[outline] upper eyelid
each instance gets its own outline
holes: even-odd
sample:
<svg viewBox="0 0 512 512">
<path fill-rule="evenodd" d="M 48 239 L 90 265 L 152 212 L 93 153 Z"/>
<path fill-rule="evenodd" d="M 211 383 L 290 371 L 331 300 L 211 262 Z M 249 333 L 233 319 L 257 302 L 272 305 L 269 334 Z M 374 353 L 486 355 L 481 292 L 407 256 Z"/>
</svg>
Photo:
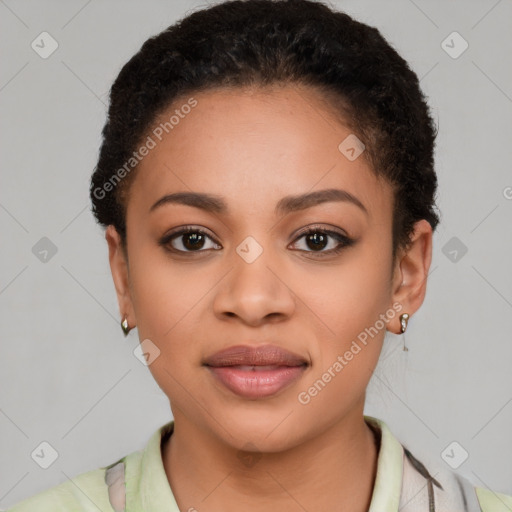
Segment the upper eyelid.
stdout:
<svg viewBox="0 0 512 512">
<path fill-rule="evenodd" d="M 215 244 L 221 244 L 217 240 L 215 236 L 211 234 L 205 228 L 201 228 L 193 226 L 181 226 L 183 227 L 176 228 L 165 234 L 160 238 L 160 243 L 167 244 L 173 240 L 189 233 L 196 233 L 198 232 L 210 238 Z"/>
<path fill-rule="evenodd" d="M 294 236 L 302 236 L 311 232 L 319 231 L 320 232 L 325 232 L 329 234 L 335 234 L 349 238 L 349 236 L 345 231 L 340 228 L 336 228 L 332 226 L 323 226 L 319 224 L 314 224 L 301 229 Z"/>
<path fill-rule="evenodd" d="M 193 225 L 184 225 L 186 226 L 177 227 L 166 234 L 161 238 L 167 238 L 172 237 L 176 235 L 182 235 L 188 232 L 200 232 L 210 237 L 215 240 L 216 236 L 211 234 L 211 232 L 206 228 L 200 227 Z M 293 236 L 302 236 L 309 233 L 311 231 L 322 231 L 324 232 L 338 234 L 346 237 L 350 237 L 345 230 L 339 230 L 341 229 L 329 226 L 323 226 L 318 224 L 314 224 L 300 229 L 298 230 L 300 231 Z"/>
</svg>

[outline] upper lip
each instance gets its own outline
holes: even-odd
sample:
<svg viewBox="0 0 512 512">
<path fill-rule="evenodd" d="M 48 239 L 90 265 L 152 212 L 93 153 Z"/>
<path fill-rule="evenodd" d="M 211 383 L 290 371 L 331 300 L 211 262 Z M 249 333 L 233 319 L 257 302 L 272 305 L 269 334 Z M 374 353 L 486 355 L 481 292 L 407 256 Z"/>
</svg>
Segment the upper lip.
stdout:
<svg viewBox="0 0 512 512">
<path fill-rule="evenodd" d="M 206 366 L 220 367 L 245 365 L 246 366 L 299 366 L 308 364 L 306 359 L 296 354 L 275 345 L 267 345 L 255 347 L 244 345 L 232 346 L 217 352 L 203 360 Z"/>
</svg>

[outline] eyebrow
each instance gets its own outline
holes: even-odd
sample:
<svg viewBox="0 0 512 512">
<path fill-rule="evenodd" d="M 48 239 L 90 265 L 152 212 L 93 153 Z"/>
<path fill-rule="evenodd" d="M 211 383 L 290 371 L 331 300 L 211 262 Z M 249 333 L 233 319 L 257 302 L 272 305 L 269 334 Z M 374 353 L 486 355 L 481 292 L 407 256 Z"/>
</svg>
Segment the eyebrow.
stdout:
<svg viewBox="0 0 512 512">
<path fill-rule="evenodd" d="M 345 190 L 339 189 L 326 189 L 318 191 L 297 195 L 286 196 L 279 200 L 275 208 L 275 214 L 285 214 L 302 210 L 327 202 L 347 202 L 355 205 L 368 215 L 368 211 L 364 205 L 357 197 Z M 201 209 L 205 211 L 220 214 L 228 214 L 228 206 L 224 199 L 220 196 L 205 193 L 191 192 L 178 192 L 163 196 L 151 206 L 150 212 L 166 204 L 181 204 Z"/>
</svg>

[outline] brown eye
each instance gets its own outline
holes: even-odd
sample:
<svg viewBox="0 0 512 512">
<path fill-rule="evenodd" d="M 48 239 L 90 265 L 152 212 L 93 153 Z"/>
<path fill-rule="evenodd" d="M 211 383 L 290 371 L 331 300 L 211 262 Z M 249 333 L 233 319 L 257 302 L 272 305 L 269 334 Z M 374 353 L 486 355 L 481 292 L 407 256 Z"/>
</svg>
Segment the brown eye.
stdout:
<svg viewBox="0 0 512 512">
<path fill-rule="evenodd" d="M 317 253 L 320 255 L 331 255 L 339 253 L 346 247 L 353 245 L 355 241 L 347 236 L 335 231 L 314 227 L 312 227 L 302 232 L 300 236 L 296 239 L 295 244 L 303 238 L 305 247 L 298 249 L 305 252 Z"/>
<path fill-rule="evenodd" d="M 305 239 L 306 245 L 315 251 L 324 249 L 328 245 L 329 239 L 328 241 L 329 236 L 324 233 L 315 232 L 310 234 L 304 235 Z"/>
<path fill-rule="evenodd" d="M 217 249 L 221 247 L 204 231 L 200 229 L 192 227 L 187 227 L 187 228 L 168 234 L 160 241 L 160 245 L 173 252 L 183 253 L 192 252 L 204 252 L 210 249 Z M 208 247 L 208 241 L 212 241 L 213 247 Z"/>
</svg>

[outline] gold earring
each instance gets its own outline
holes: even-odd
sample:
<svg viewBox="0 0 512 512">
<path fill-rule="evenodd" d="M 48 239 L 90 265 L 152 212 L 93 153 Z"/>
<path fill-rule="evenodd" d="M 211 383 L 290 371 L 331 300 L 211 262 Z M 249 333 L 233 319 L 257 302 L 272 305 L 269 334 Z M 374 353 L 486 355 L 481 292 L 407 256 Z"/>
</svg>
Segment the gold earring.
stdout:
<svg viewBox="0 0 512 512">
<path fill-rule="evenodd" d="M 126 337 L 130 331 L 131 330 L 128 324 L 128 321 L 126 315 L 121 322 L 121 327 L 125 336 Z"/>
<path fill-rule="evenodd" d="M 408 324 L 409 316 L 407 313 L 405 313 L 400 316 L 400 332 L 401 334 L 405 333 Z"/>
<path fill-rule="evenodd" d="M 401 334 L 405 333 L 408 324 L 409 316 L 406 312 L 400 316 L 400 332 Z M 404 339 L 403 351 L 408 351 L 408 349 L 405 345 L 405 336 Z"/>
</svg>

